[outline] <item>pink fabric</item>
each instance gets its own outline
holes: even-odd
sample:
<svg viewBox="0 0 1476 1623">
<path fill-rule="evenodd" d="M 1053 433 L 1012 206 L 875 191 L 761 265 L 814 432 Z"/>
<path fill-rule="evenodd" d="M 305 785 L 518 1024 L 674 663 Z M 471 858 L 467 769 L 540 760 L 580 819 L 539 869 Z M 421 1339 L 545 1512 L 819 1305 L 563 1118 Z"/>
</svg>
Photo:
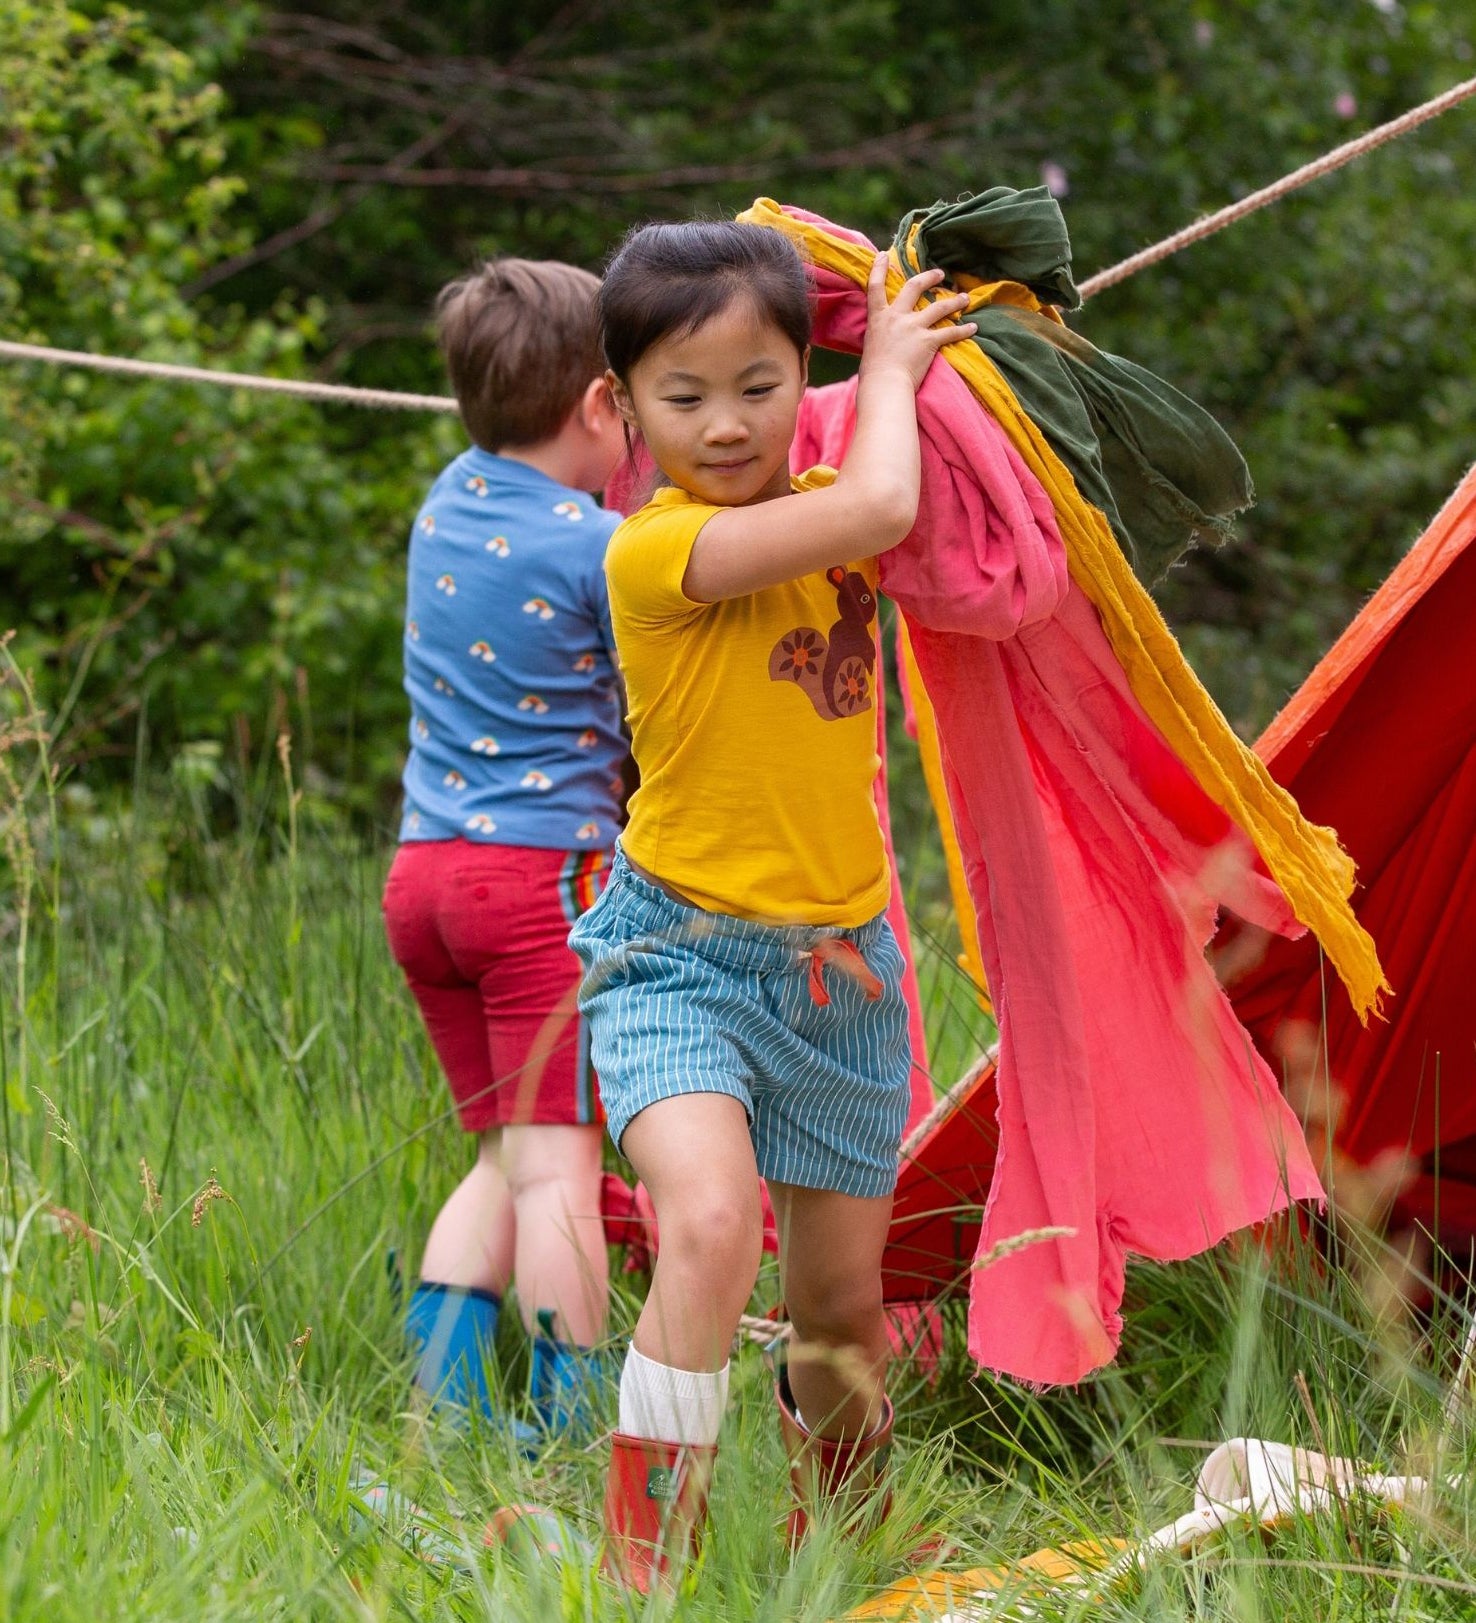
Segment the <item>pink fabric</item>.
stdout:
<svg viewBox="0 0 1476 1623">
<path fill-rule="evenodd" d="M 998 1075 L 1000 1143 L 978 1250 L 982 1263 L 1000 1243 L 1048 1226 L 1069 1229 L 975 1269 L 970 1293 L 970 1350 L 981 1364 L 1036 1384 L 1072 1383 L 1111 1359 L 1119 1345 L 1125 1258 L 1183 1259 L 1298 1199 L 1322 1195 L 1298 1125 L 1202 956 L 1219 904 L 1284 935 L 1298 930 L 1282 895 L 1259 868 L 1248 842 L 1198 787 L 1136 702 L 1093 608 L 1071 580 L 1049 500 L 996 423 L 942 358 L 918 391 L 924 489 L 917 527 L 882 560 L 881 586 L 902 607 L 939 723 L 950 797 L 1001 1033 Z M 811 392 L 802 408 L 799 460 L 840 465 L 854 426 L 854 383 Z M 818 270 L 817 343 L 856 352 L 864 332 L 865 292 L 838 275 Z"/>
<path fill-rule="evenodd" d="M 904 965 L 901 988 L 908 1007 L 911 1057 L 910 1100 L 905 1130 L 909 1131 L 927 1115 L 934 1103 L 925 1026 L 911 934 L 903 896 L 890 819 L 887 774 L 887 750 L 885 720 L 884 650 L 878 637 L 877 678 L 874 685 L 877 725 L 877 744 L 880 766 L 873 789 L 892 881 L 887 914 L 902 953 Z"/>
</svg>

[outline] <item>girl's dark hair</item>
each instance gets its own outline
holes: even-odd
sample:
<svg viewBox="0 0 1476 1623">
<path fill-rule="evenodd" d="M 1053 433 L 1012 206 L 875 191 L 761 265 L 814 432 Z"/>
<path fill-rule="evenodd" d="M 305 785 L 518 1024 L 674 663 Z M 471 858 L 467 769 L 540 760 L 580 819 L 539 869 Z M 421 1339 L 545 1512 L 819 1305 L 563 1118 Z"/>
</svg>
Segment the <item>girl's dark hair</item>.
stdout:
<svg viewBox="0 0 1476 1623">
<path fill-rule="evenodd" d="M 810 280 L 796 247 L 780 232 L 755 224 L 727 221 L 653 224 L 632 228 L 610 259 L 599 292 L 599 310 L 605 356 L 610 369 L 624 381 L 645 352 L 665 337 L 689 335 L 724 310 L 735 297 L 745 296 L 803 353 L 811 341 Z"/>
</svg>

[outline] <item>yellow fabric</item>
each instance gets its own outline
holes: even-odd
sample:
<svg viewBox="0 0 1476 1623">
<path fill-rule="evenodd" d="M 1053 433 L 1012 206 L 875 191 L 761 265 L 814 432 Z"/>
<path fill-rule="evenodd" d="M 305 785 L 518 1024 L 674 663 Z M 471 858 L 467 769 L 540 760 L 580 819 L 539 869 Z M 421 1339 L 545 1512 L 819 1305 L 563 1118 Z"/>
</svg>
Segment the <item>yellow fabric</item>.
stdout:
<svg viewBox="0 0 1476 1623">
<path fill-rule="evenodd" d="M 1308 823 L 1290 795 L 1273 781 L 1263 764 L 1234 733 L 1192 671 L 1152 599 L 1133 574 L 1103 514 L 1080 496 L 1068 471 L 1020 405 L 1000 371 L 977 344 L 963 342 L 942 351 L 997 422 L 1052 501 L 1074 581 L 1096 607 L 1110 643 L 1139 702 L 1202 789 L 1248 835 L 1299 921 L 1313 932 L 1339 975 L 1361 1020 L 1377 1010 L 1387 986 L 1372 939 L 1358 922 L 1348 902 L 1355 880 L 1354 865 L 1331 829 Z M 873 252 L 787 215 L 771 199 L 760 199 L 738 218 L 785 232 L 811 263 L 865 285 Z M 906 278 L 894 250 L 886 282 L 892 297 Z"/>
<path fill-rule="evenodd" d="M 978 1604 L 983 1597 L 1007 1592 L 1013 1601 L 1023 1603 L 1053 1599 L 1060 1603 L 1069 1597 L 1081 1604 L 1099 1604 L 1107 1598 L 1103 1590 L 1121 1587 L 1121 1577 L 1104 1586 L 1090 1580 L 1131 1545 L 1125 1539 L 1109 1538 L 1070 1543 L 1057 1548 L 1044 1548 L 1011 1563 L 950 1573 L 943 1571 L 901 1579 L 870 1600 L 844 1614 L 846 1623 L 923 1623 L 948 1616 L 968 1616 L 971 1602 L 981 1617 L 986 1609 Z"/>
<path fill-rule="evenodd" d="M 859 652 L 840 659 L 843 649 L 874 648 L 876 561 L 845 565 L 849 581 L 832 581 L 825 571 L 712 605 L 686 598 L 681 585 L 699 531 L 719 509 L 668 486 L 617 528 L 605 556 L 613 625 L 627 690 L 634 755 L 642 775 L 621 845 L 635 862 L 703 908 L 766 923 L 857 926 L 886 910 L 891 882 L 872 790 L 878 767 L 873 668 Z M 794 482 L 798 490 L 833 481 L 832 470 L 817 469 Z"/>
<path fill-rule="evenodd" d="M 963 946 L 957 960 L 974 984 L 982 1010 L 993 1012 L 978 941 L 977 916 L 964 872 L 962 858 L 947 792 L 934 709 L 921 675 L 904 622 L 900 621 L 899 654 L 905 673 L 916 724 L 920 758 L 925 782 L 938 824 L 949 886 Z"/>
</svg>

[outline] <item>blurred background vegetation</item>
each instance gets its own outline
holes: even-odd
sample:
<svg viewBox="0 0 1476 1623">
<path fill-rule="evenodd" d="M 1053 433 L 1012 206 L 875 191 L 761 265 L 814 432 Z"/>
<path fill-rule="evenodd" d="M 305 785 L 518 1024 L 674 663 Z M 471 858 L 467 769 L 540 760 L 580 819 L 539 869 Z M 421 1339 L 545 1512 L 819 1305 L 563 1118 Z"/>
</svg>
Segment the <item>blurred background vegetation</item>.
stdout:
<svg viewBox="0 0 1476 1623">
<path fill-rule="evenodd" d="M 764 192 L 884 237 L 905 208 L 992 184 L 1048 184 L 1063 200 L 1080 278 L 1475 72 L 1472 8 L 1392 0 L 1001 0 L 943 15 L 882 0 L 774 0 L 738 7 L 687 0 L 516 5 L 504 0 L 312 0 L 295 12 L 219 0 L 154 0 L 129 12 L 88 0 L 8 0 L 0 25 L 0 338 L 430 393 L 445 390 L 427 319 L 436 288 L 486 254 L 552 255 L 595 267 L 627 224 L 650 217 L 730 213 Z M 275 737 L 290 727 L 317 812 L 387 829 L 405 728 L 399 678 L 401 566 L 408 521 L 427 478 L 461 443 L 456 419 L 338 408 L 0 362 L 0 618 L 51 722 L 53 755 L 84 802 L 162 769 L 208 796 L 235 775 L 272 768 Z M 1246 449 L 1261 497 L 1230 546 L 1177 569 L 1159 595 L 1201 673 L 1248 737 L 1264 724 L 1476 455 L 1476 112 L 1460 111 L 1092 302 L 1073 323 L 1102 347 L 1128 354 L 1210 405 Z"/>
</svg>

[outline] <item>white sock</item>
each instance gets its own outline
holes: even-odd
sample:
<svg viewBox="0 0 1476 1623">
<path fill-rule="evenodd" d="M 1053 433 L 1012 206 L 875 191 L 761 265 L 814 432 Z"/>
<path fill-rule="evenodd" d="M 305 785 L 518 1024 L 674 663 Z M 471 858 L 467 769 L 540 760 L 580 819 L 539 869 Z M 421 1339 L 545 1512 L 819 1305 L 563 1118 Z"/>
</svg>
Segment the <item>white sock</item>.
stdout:
<svg viewBox="0 0 1476 1623">
<path fill-rule="evenodd" d="M 618 1430 L 626 1435 L 673 1443 L 705 1446 L 716 1443 L 727 1400 L 729 1365 L 716 1372 L 690 1371 L 667 1366 L 646 1357 L 631 1346 L 622 1371 L 618 1415 Z"/>
</svg>

